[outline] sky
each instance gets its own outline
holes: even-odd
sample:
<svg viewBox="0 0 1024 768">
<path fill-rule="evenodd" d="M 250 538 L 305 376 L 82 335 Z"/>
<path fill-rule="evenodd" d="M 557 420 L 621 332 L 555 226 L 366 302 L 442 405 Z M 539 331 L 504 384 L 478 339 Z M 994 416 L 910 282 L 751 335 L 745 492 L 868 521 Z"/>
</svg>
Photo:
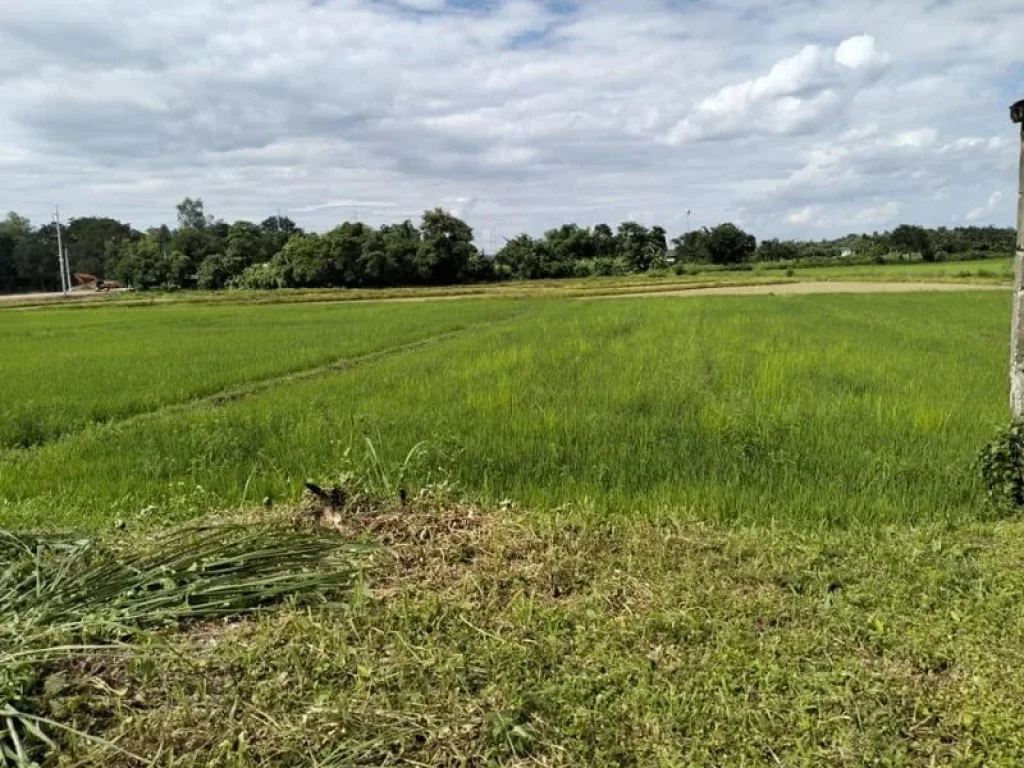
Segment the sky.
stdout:
<svg viewBox="0 0 1024 768">
<path fill-rule="evenodd" d="M 64 216 L 108 215 L 144 227 L 174 222 L 174 205 L 186 196 L 203 198 L 207 212 L 230 222 L 282 213 L 308 229 L 324 231 L 349 218 L 377 224 L 413 218 L 439 204 L 468 220 L 483 248 L 492 250 L 521 231 L 537 234 L 568 221 L 586 225 L 630 219 L 664 226 L 670 234 L 731 220 L 759 237 L 821 238 L 906 224 L 1012 226 L 1016 200 L 1018 133 L 1009 120 L 1008 105 L 1024 96 L 1023 0 L 441 0 L 31 0 L 0 0 L 0 210 L 14 210 L 44 224 L 58 203 Z"/>
</svg>

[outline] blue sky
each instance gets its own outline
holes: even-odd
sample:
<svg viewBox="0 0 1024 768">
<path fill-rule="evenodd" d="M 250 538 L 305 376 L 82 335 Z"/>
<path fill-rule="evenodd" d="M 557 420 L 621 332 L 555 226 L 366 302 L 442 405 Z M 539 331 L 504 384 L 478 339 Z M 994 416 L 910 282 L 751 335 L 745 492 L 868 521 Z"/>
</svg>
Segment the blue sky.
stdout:
<svg viewBox="0 0 1024 768">
<path fill-rule="evenodd" d="M 694 226 L 732 220 L 760 236 L 817 238 L 911 222 L 933 225 L 1013 224 L 1017 141 L 1006 107 L 1024 92 L 1019 30 L 1024 29 L 1024 4 L 1016 0 L 949 1 L 669 0 L 542 2 L 535 0 L 273 0 L 182 0 L 174 4 L 105 0 L 0 0 L 0 206 L 45 222 L 56 202 L 67 215 L 109 214 L 143 227 L 171 221 L 177 200 L 198 195 L 217 217 L 260 219 L 279 210 L 308 228 L 324 230 L 349 217 L 376 223 L 418 217 L 424 208 L 442 205 L 467 218 L 484 248 L 522 231 L 535 233 L 567 221 L 590 224 L 631 219 L 681 232 L 690 207 Z"/>
</svg>

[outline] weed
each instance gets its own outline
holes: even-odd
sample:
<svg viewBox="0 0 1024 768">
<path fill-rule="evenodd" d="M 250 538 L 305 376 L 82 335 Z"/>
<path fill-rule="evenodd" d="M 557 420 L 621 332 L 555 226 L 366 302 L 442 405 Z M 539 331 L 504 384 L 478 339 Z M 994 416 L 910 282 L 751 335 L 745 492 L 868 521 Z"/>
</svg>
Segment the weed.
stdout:
<svg viewBox="0 0 1024 768">
<path fill-rule="evenodd" d="M 82 693 L 96 711 L 112 712 L 100 735 L 128 750 L 151 756 L 158 744 L 177 766 L 303 764 L 386 765 L 711 765 L 1018 764 L 1024 757 L 1016 707 L 1024 689 L 1018 635 L 1005 630 L 1021 622 L 1021 525 L 906 530 L 795 533 L 646 520 L 577 523 L 557 515 L 547 520 L 515 513 L 413 504 L 366 508 L 345 518 L 349 535 L 381 544 L 368 573 L 370 596 L 342 613 L 315 610 L 277 613 L 207 632 L 204 628 L 167 637 L 176 653 L 159 652 L 150 664 L 144 648 L 131 662 L 91 671 L 109 684 Z M 76 756 L 79 765 L 130 762 L 84 743 Z"/>
<path fill-rule="evenodd" d="M 979 457 L 979 466 L 984 482 L 986 497 L 991 508 L 998 514 L 1006 515 L 1019 513 L 1024 506 L 1024 422 L 1017 421 L 1001 429 L 997 434 L 983 449 Z"/>
</svg>

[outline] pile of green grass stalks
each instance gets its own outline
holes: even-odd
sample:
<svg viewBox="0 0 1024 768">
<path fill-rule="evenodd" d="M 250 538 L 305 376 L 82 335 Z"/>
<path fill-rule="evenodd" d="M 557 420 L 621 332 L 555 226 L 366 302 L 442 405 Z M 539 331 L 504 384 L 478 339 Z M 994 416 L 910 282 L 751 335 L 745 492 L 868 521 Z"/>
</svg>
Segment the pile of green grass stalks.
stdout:
<svg viewBox="0 0 1024 768">
<path fill-rule="evenodd" d="M 56 534 L 21 534 L 0 530 L 0 766 L 31 766 L 59 749 L 55 738 L 66 736 L 99 740 L 45 716 L 41 692 L 45 675 L 56 666 L 105 653 L 125 653 L 140 634 L 185 623 L 244 615 L 283 602 L 306 604 L 345 599 L 359 582 L 359 546 L 324 532 L 299 531 L 280 525 L 220 525 L 174 529 L 148 544 L 110 550 L 97 541 Z"/>
</svg>

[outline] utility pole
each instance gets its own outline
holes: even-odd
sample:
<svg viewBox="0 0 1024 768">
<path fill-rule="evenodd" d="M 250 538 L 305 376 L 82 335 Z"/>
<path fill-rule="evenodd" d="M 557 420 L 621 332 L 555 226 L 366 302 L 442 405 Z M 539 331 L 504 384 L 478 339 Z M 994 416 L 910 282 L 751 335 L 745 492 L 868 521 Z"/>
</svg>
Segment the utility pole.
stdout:
<svg viewBox="0 0 1024 768">
<path fill-rule="evenodd" d="M 1011 342 L 1010 377 L 1011 391 L 1011 409 L 1014 420 L 1024 419 L 1024 340 L 1021 335 L 1024 328 L 1024 99 L 1015 103 L 1010 109 L 1012 123 L 1021 125 L 1020 145 L 1020 159 L 1018 196 L 1016 249 Z"/>
<path fill-rule="evenodd" d="M 58 251 L 58 257 L 61 285 L 61 292 L 66 295 L 69 289 L 70 277 L 67 273 L 67 269 L 66 254 L 62 245 L 60 217 L 59 214 L 59 207 L 55 205 L 55 210 L 54 219 L 56 227 Z"/>
</svg>

